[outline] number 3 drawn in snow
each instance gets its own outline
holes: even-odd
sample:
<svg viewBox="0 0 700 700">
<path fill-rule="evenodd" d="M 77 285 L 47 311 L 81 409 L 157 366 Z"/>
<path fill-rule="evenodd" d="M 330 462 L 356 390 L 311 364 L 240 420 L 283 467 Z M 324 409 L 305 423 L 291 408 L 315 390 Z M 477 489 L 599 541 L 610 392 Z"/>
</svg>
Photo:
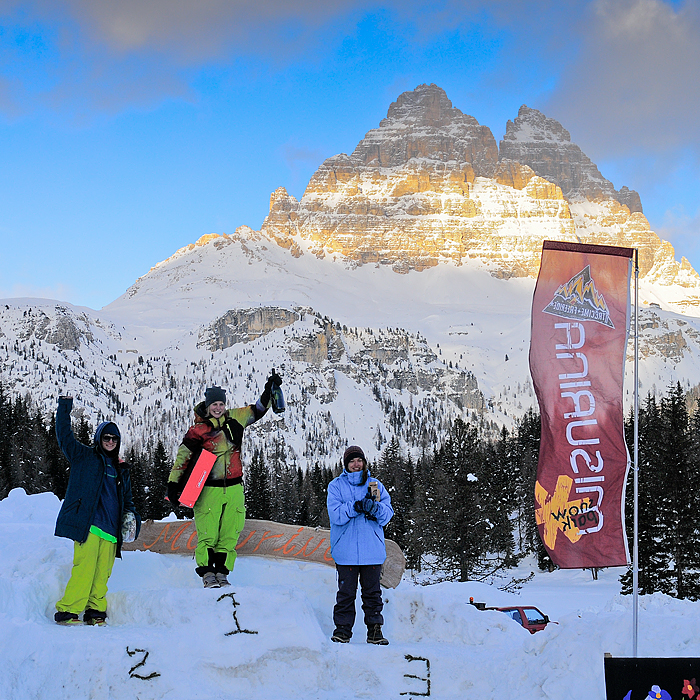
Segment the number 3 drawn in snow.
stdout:
<svg viewBox="0 0 700 700">
<path fill-rule="evenodd" d="M 426 665 L 426 678 L 411 674 L 404 674 L 405 678 L 417 679 L 426 683 L 426 692 L 421 693 L 410 691 L 400 693 L 400 695 L 419 696 L 427 697 L 430 696 L 431 683 L 430 678 L 430 663 L 429 659 L 421 657 L 415 657 L 409 654 L 405 654 L 405 659 L 410 662 L 415 661 L 423 661 Z"/>
<path fill-rule="evenodd" d="M 142 649 L 135 649 L 131 650 L 127 645 L 126 650 L 127 654 L 132 657 L 137 653 L 141 653 L 144 655 L 140 661 L 129 670 L 129 676 L 132 678 L 138 678 L 142 680 L 149 680 L 160 676 L 161 674 L 157 672 L 153 672 L 147 676 L 141 675 L 135 672 L 136 670 L 145 665 L 147 659 L 149 655 L 149 651 Z"/>
</svg>

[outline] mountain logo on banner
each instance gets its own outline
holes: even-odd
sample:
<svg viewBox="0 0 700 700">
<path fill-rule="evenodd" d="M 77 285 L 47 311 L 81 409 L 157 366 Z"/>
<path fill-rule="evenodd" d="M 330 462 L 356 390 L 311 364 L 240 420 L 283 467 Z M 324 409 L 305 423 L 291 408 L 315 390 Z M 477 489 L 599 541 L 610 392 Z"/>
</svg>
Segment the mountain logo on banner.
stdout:
<svg viewBox="0 0 700 700">
<path fill-rule="evenodd" d="M 598 293 L 594 282 L 590 274 L 590 266 L 586 266 L 582 271 L 578 273 L 567 282 L 559 286 L 552 300 L 542 312 L 565 318 L 581 321 L 594 321 L 614 329 L 607 304 L 602 294 Z"/>
</svg>

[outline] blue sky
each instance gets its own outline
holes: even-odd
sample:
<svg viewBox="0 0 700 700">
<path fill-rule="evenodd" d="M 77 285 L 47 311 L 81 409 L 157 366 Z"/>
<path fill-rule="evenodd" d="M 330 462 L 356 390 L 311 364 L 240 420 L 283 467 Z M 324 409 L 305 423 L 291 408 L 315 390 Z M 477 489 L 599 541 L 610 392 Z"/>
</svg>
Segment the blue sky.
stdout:
<svg viewBox="0 0 700 700">
<path fill-rule="evenodd" d="M 152 266 L 208 232 L 231 233 L 242 223 L 258 229 L 269 208 L 269 194 L 280 185 L 299 198 L 312 173 L 326 157 L 351 150 L 369 129 L 376 127 L 397 95 L 424 82 L 444 87 L 453 105 L 489 127 L 498 141 L 523 103 L 559 120 L 614 186 L 637 189 L 653 229 L 700 269 L 700 128 L 700 0 L 579 0 L 526 2 L 509 0 L 384 0 L 303 0 L 32 0 L 0 0 L 0 296 L 42 296 L 99 308 L 115 299 Z"/>
</svg>

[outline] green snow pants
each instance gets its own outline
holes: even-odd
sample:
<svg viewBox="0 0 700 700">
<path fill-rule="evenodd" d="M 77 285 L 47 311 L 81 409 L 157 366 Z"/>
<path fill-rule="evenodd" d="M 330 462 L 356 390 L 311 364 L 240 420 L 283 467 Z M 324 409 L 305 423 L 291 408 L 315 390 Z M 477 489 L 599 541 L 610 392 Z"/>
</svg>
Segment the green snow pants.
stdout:
<svg viewBox="0 0 700 700">
<path fill-rule="evenodd" d="M 74 554 L 72 571 L 63 596 L 56 604 L 56 609 L 60 612 L 81 613 L 86 609 L 92 609 L 105 613 L 107 606 L 106 596 L 108 580 L 111 574 L 116 554 L 117 545 L 89 532 L 87 540 L 83 543 L 74 542 Z"/>
<path fill-rule="evenodd" d="M 194 516 L 198 539 L 195 551 L 195 557 L 198 568 L 210 567 L 210 552 L 225 554 L 225 565 L 228 570 L 232 570 L 237 556 L 235 548 L 241 531 L 245 523 L 244 489 L 242 484 L 224 487 L 204 487 L 194 506 Z"/>
</svg>

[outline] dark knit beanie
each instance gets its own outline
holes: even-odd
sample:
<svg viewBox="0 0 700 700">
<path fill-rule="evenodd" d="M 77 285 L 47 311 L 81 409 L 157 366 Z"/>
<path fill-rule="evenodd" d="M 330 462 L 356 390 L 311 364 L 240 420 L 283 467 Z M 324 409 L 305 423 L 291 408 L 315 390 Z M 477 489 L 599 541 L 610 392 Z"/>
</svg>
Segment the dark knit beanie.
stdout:
<svg viewBox="0 0 700 700">
<path fill-rule="evenodd" d="M 351 460 L 358 457 L 362 459 L 366 465 L 367 461 L 364 453 L 362 449 L 358 446 L 352 446 L 348 447 L 345 451 L 343 457 L 343 464 L 346 469 Z"/>
<path fill-rule="evenodd" d="M 226 394 L 224 390 L 220 387 L 213 386 L 206 389 L 205 394 L 205 406 L 208 407 L 213 403 L 219 401 L 226 403 Z"/>
</svg>

